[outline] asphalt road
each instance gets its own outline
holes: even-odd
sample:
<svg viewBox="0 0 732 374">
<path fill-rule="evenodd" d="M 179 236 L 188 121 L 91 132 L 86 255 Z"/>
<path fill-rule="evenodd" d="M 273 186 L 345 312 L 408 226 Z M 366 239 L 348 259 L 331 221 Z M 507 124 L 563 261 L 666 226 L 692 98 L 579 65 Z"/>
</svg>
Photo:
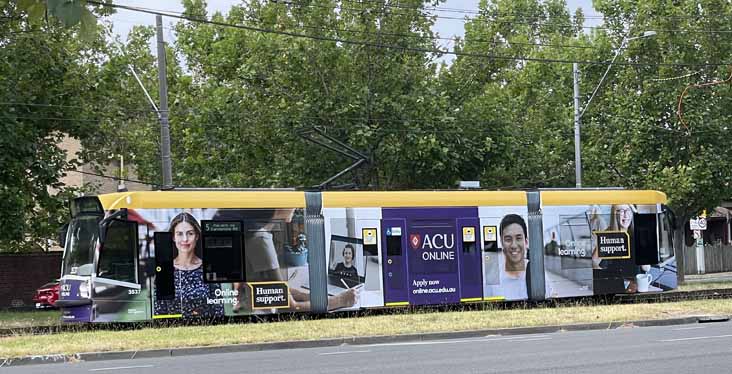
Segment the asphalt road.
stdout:
<svg viewBox="0 0 732 374">
<path fill-rule="evenodd" d="M 333 373 L 521 373 L 640 373 L 644 374 L 663 373 L 728 373 L 732 365 L 732 322 L 652 327 L 627 327 L 611 330 L 597 330 L 509 336 L 490 336 L 472 339 L 458 339 L 366 345 L 346 345 L 337 347 L 276 350 L 253 352 L 209 354 L 175 357 L 36 365 L 1 368 L 2 373 L 50 373 L 54 374 L 77 373 L 128 373 L 173 374 L 196 373 L 216 374 L 239 373 L 277 373 L 300 374 Z"/>
</svg>

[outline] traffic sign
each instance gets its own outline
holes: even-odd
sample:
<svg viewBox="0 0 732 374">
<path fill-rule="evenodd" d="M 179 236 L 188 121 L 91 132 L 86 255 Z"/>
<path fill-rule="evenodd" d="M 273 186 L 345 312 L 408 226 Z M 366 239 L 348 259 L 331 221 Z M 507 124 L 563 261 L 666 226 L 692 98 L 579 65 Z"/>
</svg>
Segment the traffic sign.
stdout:
<svg viewBox="0 0 732 374">
<path fill-rule="evenodd" d="M 707 223 L 706 218 L 702 217 L 695 219 L 693 218 L 689 220 L 691 230 L 706 230 L 707 228 Z"/>
</svg>

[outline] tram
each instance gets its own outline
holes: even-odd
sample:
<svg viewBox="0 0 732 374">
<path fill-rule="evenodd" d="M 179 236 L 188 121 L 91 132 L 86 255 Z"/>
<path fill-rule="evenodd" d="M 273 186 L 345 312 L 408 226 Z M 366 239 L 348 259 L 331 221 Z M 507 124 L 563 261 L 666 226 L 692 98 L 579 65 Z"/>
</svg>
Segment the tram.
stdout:
<svg viewBox="0 0 732 374">
<path fill-rule="evenodd" d="M 333 311 L 420 305 L 471 303 L 510 300 L 533 300 L 624 293 L 664 292 L 676 288 L 676 264 L 673 249 L 673 213 L 665 206 L 666 196 L 660 191 L 607 189 L 603 190 L 461 191 L 374 191 L 214 190 L 178 190 L 127 192 L 81 197 L 71 200 L 71 218 L 65 235 L 59 301 L 64 322 L 113 322 L 161 319 L 210 318 L 286 312 L 324 313 Z"/>
</svg>

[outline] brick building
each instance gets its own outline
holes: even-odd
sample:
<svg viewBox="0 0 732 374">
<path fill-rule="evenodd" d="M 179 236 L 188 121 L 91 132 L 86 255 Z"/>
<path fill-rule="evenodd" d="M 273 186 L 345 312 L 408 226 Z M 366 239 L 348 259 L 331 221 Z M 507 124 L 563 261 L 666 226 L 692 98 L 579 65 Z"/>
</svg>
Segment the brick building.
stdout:
<svg viewBox="0 0 732 374">
<path fill-rule="evenodd" d="M 45 283 L 57 279 L 60 273 L 62 257 L 62 252 L 40 252 L 38 253 L 0 254 L 0 290 L 0 308 L 21 308 L 34 306 L 32 299 L 36 289 Z"/>
</svg>

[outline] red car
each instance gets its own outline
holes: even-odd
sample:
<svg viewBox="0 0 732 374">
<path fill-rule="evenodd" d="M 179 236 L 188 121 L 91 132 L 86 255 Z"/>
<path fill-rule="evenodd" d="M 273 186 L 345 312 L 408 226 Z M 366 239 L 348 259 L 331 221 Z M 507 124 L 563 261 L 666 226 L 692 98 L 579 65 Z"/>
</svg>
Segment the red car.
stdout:
<svg viewBox="0 0 732 374">
<path fill-rule="evenodd" d="M 35 295 L 33 296 L 33 300 L 37 309 L 50 308 L 55 308 L 55 304 L 59 297 L 59 293 L 60 285 L 58 281 L 54 281 L 46 284 L 37 289 Z"/>
</svg>

